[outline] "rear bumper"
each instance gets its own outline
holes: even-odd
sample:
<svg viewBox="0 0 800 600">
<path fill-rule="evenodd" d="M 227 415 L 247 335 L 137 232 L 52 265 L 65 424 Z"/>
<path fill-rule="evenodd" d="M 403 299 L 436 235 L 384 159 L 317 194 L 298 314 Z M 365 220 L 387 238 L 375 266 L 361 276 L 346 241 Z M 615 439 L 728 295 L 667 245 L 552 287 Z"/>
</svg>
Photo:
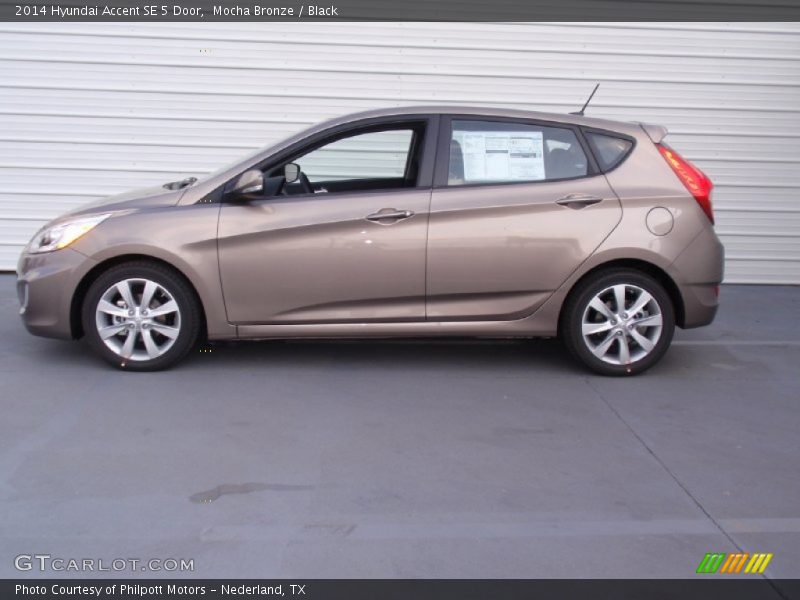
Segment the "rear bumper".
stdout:
<svg viewBox="0 0 800 600">
<path fill-rule="evenodd" d="M 73 297 L 81 278 L 89 269 L 94 261 L 68 247 L 54 252 L 41 254 L 22 254 L 17 267 L 17 292 L 20 303 L 20 316 L 27 330 L 31 333 L 38 336 L 66 339 L 72 339 L 73 335 L 71 324 L 71 306 Z"/>
<path fill-rule="evenodd" d="M 695 285 L 683 287 L 682 292 L 684 303 L 684 321 L 682 327 L 686 329 L 694 328 L 708 325 L 713 322 L 718 310 L 719 302 L 719 285 Z"/>
<path fill-rule="evenodd" d="M 672 264 L 669 270 L 680 291 L 683 300 L 684 316 L 682 326 L 687 329 L 708 325 L 714 320 L 719 306 L 719 286 L 724 276 L 724 248 L 712 228 L 709 227 L 699 234 L 678 257 Z"/>
</svg>

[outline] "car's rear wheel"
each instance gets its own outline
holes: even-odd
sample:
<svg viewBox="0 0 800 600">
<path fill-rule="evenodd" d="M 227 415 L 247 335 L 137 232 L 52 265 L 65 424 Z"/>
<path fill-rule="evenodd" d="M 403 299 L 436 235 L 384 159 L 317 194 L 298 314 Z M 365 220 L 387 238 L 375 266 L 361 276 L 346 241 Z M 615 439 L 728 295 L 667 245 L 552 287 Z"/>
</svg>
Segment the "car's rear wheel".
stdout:
<svg viewBox="0 0 800 600">
<path fill-rule="evenodd" d="M 633 375 L 643 372 L 661 359 L 671 343 L 675 324 L 674 310 L 668 294 L 656 279 L 639 271 L 628 269 L 617 269 L 598 273 L 586 279 L 570 296 L 564 309 L 561 325 L 561 336 L 570 353 L 591 369 L 605 375 Z"/>
<path fill-rule="evenodd" d="M 148 371 L 168 368 L 183 358 L 196 343 L 200 328 L 200 311 L 193 292 L 183 278 L 172 270 L 159 264 L 146 262 L 130 262 L 113 267 L 99 276 L 90 287 L 86 295 L 82 312 L 83 329 L 90 345 L 100 356 L 113 365 L 127 370 Z"/>
</svg>

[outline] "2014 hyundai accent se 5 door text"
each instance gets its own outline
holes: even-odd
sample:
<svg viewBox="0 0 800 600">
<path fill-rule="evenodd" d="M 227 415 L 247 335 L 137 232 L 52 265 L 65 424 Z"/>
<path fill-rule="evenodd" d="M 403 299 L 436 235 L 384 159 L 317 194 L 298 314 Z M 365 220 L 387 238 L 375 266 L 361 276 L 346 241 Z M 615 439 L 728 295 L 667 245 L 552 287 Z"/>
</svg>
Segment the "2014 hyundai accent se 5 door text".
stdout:
<svg viewBox="0 0 800 600">
<path fill-rule="evenodd" d="M 93 349 L 114 366 L 140 371 L 168 368 L 187 354 L 200 339 L 458 337 L 561 337 L 573 356 L 590 368 L 608 376 L 640 373 L 655 364 L 668 349 L 675 329 L 706 325 L 714 319 L 723 272 L 723 249 L 714 231 L 710 179 L 666 144 L 664 127 L 574 116 L 487 108 L 416 107 L 365 112 L 325 122 L 201 179 L 191 179 L 113 197 L 55 219 L 36 234 L 19 258 L 17 286 L 23 322 L 32 334 L 69 339 L 85 336 Z"/>
</svg>

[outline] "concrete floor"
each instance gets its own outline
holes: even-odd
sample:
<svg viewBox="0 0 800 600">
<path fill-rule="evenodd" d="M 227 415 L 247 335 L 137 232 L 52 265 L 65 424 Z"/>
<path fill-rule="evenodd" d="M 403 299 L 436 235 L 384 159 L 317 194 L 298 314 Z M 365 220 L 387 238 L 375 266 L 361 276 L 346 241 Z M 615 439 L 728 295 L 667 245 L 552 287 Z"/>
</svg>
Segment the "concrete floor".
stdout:
<svg viewBox="0 0 800 600">
<path fill-rule="evenodd" d="M 640 378 L 610 379 L 590 375 L 571 362 L 557 342 L 273 342 L 217 345 L 169 372 L 142 375 L 115 371 L 94 357 L 84 344 L 33 338 L 19 323 L 12 276 L 0 276 L 0 387 L 3 397 L 0 446 L 0 577 L 42 575 L 15 571 L 12 558 L 21 553 L 45 553 L 64 558 L 194 558 L 194 577 L 583 577 L 691 578 L 705 552 L 774 552 L 768 578 L 800 578 L 800 287 L 725 286 L 719 320 L 710 328 L 677 333 L 675 344 L 661 364 Z"/>
</svg>

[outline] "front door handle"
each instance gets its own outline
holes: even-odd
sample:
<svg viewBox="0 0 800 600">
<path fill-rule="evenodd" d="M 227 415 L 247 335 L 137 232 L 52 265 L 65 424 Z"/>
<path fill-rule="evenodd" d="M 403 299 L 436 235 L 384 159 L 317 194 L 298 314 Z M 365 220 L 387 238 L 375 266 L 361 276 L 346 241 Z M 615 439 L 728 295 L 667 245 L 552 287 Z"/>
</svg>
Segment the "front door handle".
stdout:
<svg viewBox="0 0 800 600">
<path fill-rule="evenodd" d="M 557 204 L 574 209 L 580 209 L 600 202 L 604 199 L 596 195 L 583 194 L 570 194 L 560 198 L 556 202 Z"/>
<path fill-rule="evenodd" d="M 413 211 L 407 210 L 400 210 L 392 208 L 384 208 L 379 211 L 366 216 L 367 220 L 384 224 L 390 224 L 385 222 L 390 221 L 395 222 L 409 218 L 415 214 Z"/>
</svg>

